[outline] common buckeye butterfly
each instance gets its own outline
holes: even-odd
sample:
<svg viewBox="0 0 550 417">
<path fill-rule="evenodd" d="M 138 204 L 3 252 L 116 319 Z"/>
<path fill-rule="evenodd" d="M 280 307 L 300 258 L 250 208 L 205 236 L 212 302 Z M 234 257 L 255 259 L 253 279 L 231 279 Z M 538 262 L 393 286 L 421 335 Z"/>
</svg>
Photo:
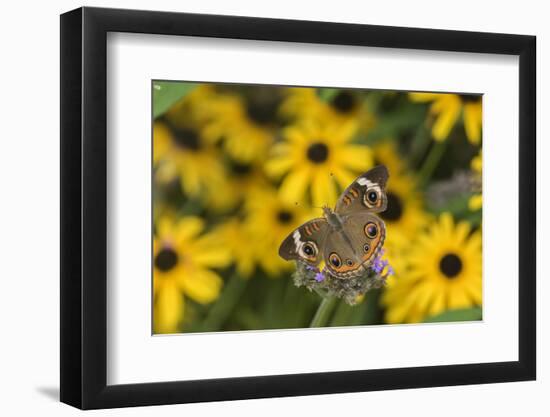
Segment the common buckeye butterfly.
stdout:
<svg viewBox="0 0 550 417">
<path fill-rule="evenodd" d="M 343 279 L 361 275 L 372 263 L 377 256 L 383 245 L 386 231 L 384 222 L 375 214 L 384 211 L 387 206 L 387 198 L 385 189 L 389 174 L 386 166 L 380 165 L 359 176 L 342 194 L 337 201 L 334 211 L 327 207 L 323 207 L 324 217 L 316 218 L 305 223 L 292 232 L 282 243 L 279 249 L 279 255 L 286 260 L 295 260 L 304 262 L 309 265 L 316 266 L 324 261 L 325 267 L 332 276 Z"/>
</svg>

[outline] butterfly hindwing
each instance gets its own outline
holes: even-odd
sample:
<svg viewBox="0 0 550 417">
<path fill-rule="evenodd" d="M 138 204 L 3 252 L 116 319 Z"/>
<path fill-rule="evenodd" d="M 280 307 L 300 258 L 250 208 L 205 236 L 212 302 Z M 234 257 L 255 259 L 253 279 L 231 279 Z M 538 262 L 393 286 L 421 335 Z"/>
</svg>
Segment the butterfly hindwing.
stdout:
<svg viewBox="0 0 550 417">
<path fill-rule="evenodd" d="M 312 265 L 318 265 L 322 259 L 323 248 L 324 242 L 328 232 L 329 227 L 325 218 L 317 218 L 303 224 L 295 230 L 284 240 L 279 249 L 279 255 L 286 260 L 300 260 L 308 263 Z"/>
<path fill-rule="evenodd" d="M 335 232 L 328 235 L 325 242 L 323 256 L 325 260 L 326 267 L 330 274 L 338 278 L 347 278 L 357 276 L 363 273 L 365 268 L 369 267 L 378 254 L 383 245 L 385 237 L 385 223 L 377 216 L 366 211 L 349 215 L 344 220 L 343 224 L 344 226 L 341 232 Z"/>
<path fill-rule="evenodd" d="M 358 212 L 358 211 L 367 210 L 371 212 L 380 212 L 385 210 L 387 206 L 387 198 L 385 188 L 389 176 L 386 166 L 380 165 L 370 170 L 356 179 L 342 194 L 338 200 L 335 208 L 335 212 L 341 215 Z"/>
</svg>

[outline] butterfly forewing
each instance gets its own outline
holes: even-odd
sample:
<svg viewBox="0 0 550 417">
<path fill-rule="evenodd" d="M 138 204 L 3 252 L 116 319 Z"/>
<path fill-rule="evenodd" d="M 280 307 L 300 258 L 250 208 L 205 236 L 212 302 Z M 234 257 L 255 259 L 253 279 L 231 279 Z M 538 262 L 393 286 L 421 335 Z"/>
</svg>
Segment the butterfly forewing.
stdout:
<svg viewBox="0 0 550 417">
<path fill-rule="evenodd" d="M 389 176 L 386 166 L 380 165 L 370 170 L 356 179 L 342 194 L 338 200 L 335 208 L 335 212 L 342 215 L 366 210 L 372 212 L 380 212 L 385 210 L 387 205 L 387 198 L 385 190 L 386 184 Z"/>
<path fill-rule="evenodd" d="M 322 250 L 329 227 L 325 218 L 317 218 L 303 224 L 295 230 L 284 240 L 279 249 L 279 255 L 286 260 L 299 260 L 304 261 L 312 265 L 318 265 L 322 259 Z"/>
</svg>

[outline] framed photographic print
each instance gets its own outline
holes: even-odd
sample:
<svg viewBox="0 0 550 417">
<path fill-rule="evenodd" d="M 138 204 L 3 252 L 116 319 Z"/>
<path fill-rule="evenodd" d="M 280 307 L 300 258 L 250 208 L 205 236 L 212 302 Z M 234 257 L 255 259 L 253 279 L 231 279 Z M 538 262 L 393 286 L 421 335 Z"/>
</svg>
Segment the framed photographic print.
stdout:
<svg viewBox="0 0 550 417">
<path fill-rule="evenodd" d="M 82 8 L 61 15 L 61 401 L 83 409 L 487 383 L 536 379 L 535 341 L 535 38 L 530 36 L 145 11 Z"/>
</svg>

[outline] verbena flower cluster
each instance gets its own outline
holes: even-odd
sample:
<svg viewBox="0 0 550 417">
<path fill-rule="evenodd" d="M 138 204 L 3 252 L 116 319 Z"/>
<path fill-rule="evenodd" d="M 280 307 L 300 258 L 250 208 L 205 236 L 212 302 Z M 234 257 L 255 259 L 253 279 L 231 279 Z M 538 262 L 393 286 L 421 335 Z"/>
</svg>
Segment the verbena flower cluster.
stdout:
<svg viewBox="0 0 550 417">
<path fill-rule="evenodd" d="M 335 277 L 326 267 L 319 269 L 304 262 L 298 261 L 296 271 L 293 276 L 296 287 L 305 287 L 310 291 L 314 291 L 324 297 L 335 297 L 343 299 L 348 305 L 354 305 L 370 290 L 374 288 L 380 288 L 384 286 L 388 277 L 394 274 L 393 268 L 389 264 L 388 259 L 383 259 L 384 251 L 381 250 L 370 266 L 359 276 L 344 279 Z"/>
</svg>

